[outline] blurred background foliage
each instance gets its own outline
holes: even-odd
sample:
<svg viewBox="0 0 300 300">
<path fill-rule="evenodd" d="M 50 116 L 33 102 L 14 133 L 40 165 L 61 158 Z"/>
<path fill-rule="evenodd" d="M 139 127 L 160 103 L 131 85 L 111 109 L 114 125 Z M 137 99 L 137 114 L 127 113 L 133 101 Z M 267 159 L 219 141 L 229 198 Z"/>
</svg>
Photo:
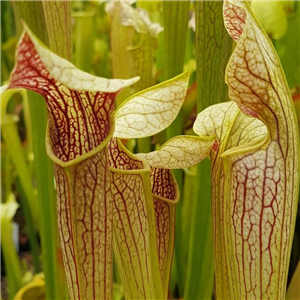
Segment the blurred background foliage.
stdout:
<svg viewBox="0 0 300 300">
<path fill-rule="evenodd" d="M 190 83 L 185 102 L 178 117 L 167 130 L 151 138 L 123 141 L 132 152 L 146 152 L 157 148 L 170 137 L 180 134 L 193 134 L 191 129 L 197 113 L 212 104 L 228 100 L 224 76 L 225 67 L 234 46 L 223 27 L 222 12 L 222 2 L 178 1 L 128 1 L 117 5 L 115 1 L 62 1 L 58 2 L 24 1 L 1 1 L 1 86 L 5 84 L 14 65 L 16 44 L 22 30 L 20 20 L 25 20 L 37 36 L 53 51 L 73 62 L 78 68 L 95 75 L 108 78 L 127 78 L 139 75 L 142 79 L 133 86 L 126 89 L 119 94 L 116 100 L 116 106 L 133 93 L 179 74 L 184 70 L 190 70 Z M 46 122 L 46 111 L 42 99 L 33 93 L 13 92 L 1 99 L 1 172 L 1 295 L 2 299 L 68 299 L 57 235 L 55 205 L 55 190 L 52 165 L 46 156 L 44 139 Z M 176 212 L 176 226 L 175 249 L 170 282 L 170 298 L 201 299 L 213 299 L 213 250 L 210 205 L 210 163 L 207 159 L 203 164 L 175 173 L 182 196 Z M 295 105 L 299 124 L 300 123 L 300 1 L 279 1 L 269 2 L 257 1 L 251 3 L 251 7 L 272 41 L 282 63 Z M 290 267 L 289 283 L 296 268 L 300 253 L 300 214 L 298 210 L 296 227 Z M 123 299 L 123 291 L 116 266 L 114 272 L 114 299 Z M 63 24 L 61 32 L 56 31 L 56 24 Z"/>
</svg>

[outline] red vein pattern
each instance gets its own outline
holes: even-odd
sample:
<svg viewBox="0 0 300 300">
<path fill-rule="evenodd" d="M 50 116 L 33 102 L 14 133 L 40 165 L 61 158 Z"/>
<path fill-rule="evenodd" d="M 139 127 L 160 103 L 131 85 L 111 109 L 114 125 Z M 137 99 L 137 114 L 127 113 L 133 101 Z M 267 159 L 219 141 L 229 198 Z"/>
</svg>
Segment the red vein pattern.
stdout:
<svg viewBox="0 0 300 300">
<path fill-rule="evenodd" d="M 234 41 L 238 41 L 243 31 L 245 24 L 246 16 L 246 12 L 242 9 L 232 9 L 234 6 L 229 3 L 227 1 L 224 5 L 224 23 L 226 24 L 226 28 L 230 33 L 230 35 Z M 227 9 L 227 7 L 230 7 L 231 9 Z"/>
<path fill-rule="evenodd" d="M 299 184 L 298 171 L 299 167 L 298 154 L 298 145 L 299 141 L 295 116 L 289 91 L 278 59 L 270 42 L 252 16 L 248 6 L 243 1 L 224 1 L 224 22 L 229 33 L 238 43 L 226 69 L 226 81 L 229 87 L 230 98 L 238 104 L 242 111 L 263 121 L 268 130 L 267 138 L 251 142 L 251 136 L 256 140 L 255 127 L 251 129 L 251 125 L 243 124 L 237 118 L 232 127 L 223 127 L 218 136 L 221 146 L 213 158 L 213 177 L 220 183 L 214 187 L 213 193 L 214 203 L 214 220 L 216 251 L 216 277 L 217 299 L 285 299 L 287 275 L 295 221 Z M 236 154 L 226 155 L 226 151 L 238 146 L 245 146 Z M 219 157 L 223 153 L 224 161 Z M 264 132 L 258 130 L 258 135 Z M 245 148 L 248 144 L 252 147 Z"/>
<path fill-rule="evenodd" d="M 114 138 L 110 142 L 108 151 L 110 164 L 113 169 L 111 172 L 111 188 L 113 200 L 114 249 L 125 292 L 125 297 L 131 299 L 156 299 L 157 283 L 160 284 L 160 278 L 156 278 L 153 270 L 158 269 L 158 262 L 153 257 L 153 246 L 156 255 L 154 214 L 153 201 L 151 195 L 149 177 L 149 170 L 145 169 L 143 162 L 130 156 L 118 139 Z"/>
<path fill-rule="evenodd" d="M 108 93 L 79 91 L 71 90 L 54 79 L 49 73 L 42 62 L 29 36 L 25 33 L 20 42 L 17 53 L 17 63 L 11 77 L 9 88 L 23 88 L 31 90 L 41 94 L 46 100 L 48 111 L 48 123 L 52 149 L 55 156 L 63 161 L 69 161 L 97 147 L 108 135 L 111 124 L 110 116 L 114 107 L 114 98 L 117 93 Z"/>
<path fill-rule="evenodd" d="M 55 172 L 57 184 L 57 200 L 58 220 L 61 244 L 70 298 L 71 299 L 112 299 L 112 204 L 110 190 L 110 180 L 106 151 L 105 147 L 101 152 L 66 170 L 55 164 Z"/>
<path fill-rule="evenodd" d="M 110 188 L 110 176 L 106 145 L 103 141 L 112 134 L 112 117 L 115 93 L 92 92 L 71 90 L 51 76 L 41 60 L 28 34 L 24 33 L 17 50 L 17 62 L 11 77 L 9 88 L 25 88 L 41 94 L 45 98 L 48 110 L 48 129 L 50 137 L 49 143 L 52 150 L 50 157 L 56 156 L 55 175 L 57 190 L 57 206 L 59 231 L 63 257 L 70 299 L 112 299 L 112 204 Z M 84 157 L 87 153 L 101 145 L 99 151 Z M 81 161 L 71 161 L 81 156 Z"/>
<path fill-rule="evenodd" d="M 164 294 L 167 299 L 169 283 L 170 272 L 174 248 L 175 222 L 176 204 L 179 198 L 179 195 L 176 182 L 172 173 L 172 171 L 167 169 L 151 168 L 150 178 L 154 203 L 156 223 L 156 236 L 158 257 L 159 259 L 160 272 L 162 280 Z"/>
<path fill-rule="evenodd" d="M 125 150 L 118 144 L 118 140 L 115 138 L 113 138 L 110 143 L 108 149 L 108 153 L 109 153 L 108 157 L 110 166 L 117 169 L 124 170 L 136 170 L 143 169 L 143 163 L 139 159 L 135 159 L 131 157 L 129 157 Z"/>
</svg>

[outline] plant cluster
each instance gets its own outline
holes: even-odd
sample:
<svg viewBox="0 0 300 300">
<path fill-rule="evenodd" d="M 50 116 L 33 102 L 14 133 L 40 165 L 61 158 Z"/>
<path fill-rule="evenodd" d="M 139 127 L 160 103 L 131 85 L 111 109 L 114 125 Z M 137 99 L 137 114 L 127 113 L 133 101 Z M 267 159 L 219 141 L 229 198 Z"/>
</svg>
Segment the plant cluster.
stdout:
<svg viewBox="0 0 300 300">
<path fill-rule="evenodd" d="M 246 1 L 223 0 L 224 2 L 196 2 L 189 24 L 195 31 L 187 31 L 190 2 L 145 2 L 113 1 L 101 6 L 100 17 L 95 19 L 97 3 L 71 2 L 15 2 L 14 11 L 16 23 L 22 23 L 23 31 L 16 45 L 15 65 L 1 91 L 3 152 L 7 163 L 3 161 L 5 176 L 10 173 L 11 161 L 17 172 L 17 189 L 21 195 L 21 204 L 27 224 L 35 274 L 43 270 L 24 286 L 21 269 L 12 239 L 12 219 L 18 207 L 10 177 L 5 182 L 1 216 L 3 253 L 8 277 L 10 299 L 59 299 L 66 298 L 65 279 L 69 299 L 169 299 L 173 292 L 187 299 L 253 299 L 285 299 L 297 212 L 299 192 L 299 133 L 295 108 L 289 86 L 294 85 L 293 75 L 288 83 L 275 48 Z M 23 106 L 28 148 L 24 151 L 17 128 L 18 117 L 9 113 L 11 100 L 21 101 Z M 111 69 L 104 40 L 95 40 L 93 27 L 97 21 L 100 29 L 110 24 Z M 183 72 L 185 55 L 193 57 L 189 42 L 184 48 L 185 40 L 196 36 L 196 60 L 189 60 L 185 67 L 191 70 Z M 101 57 L 93 56 L 94 52 L 85 48 L 92 42 L 102 49 Z M 72 65 L 72 28 L 71 5 L 75 22 L 74 56 Z M 297 295 L 297 282 L 292 278 L 288 298 Z M 159 21 L 158 7 L 163 8 L 164 24 L 153 23 L 149 16 Z M 100 59 L 103 70 L 93 69 L 93 59 Z M 42 268 L 40 262 L 37 234 L 41 237 Z M 284 31 L 271 28 L 281 38 Z M 31 154 L 32 166 L 24 154 Z M 164 44 L 163 51 L 159 47 L 161 38 Z M 35 10 L 36 20 L 29 19 Z M 196 72 L 196 83 L 190 84 Z M 262 11 L 254 3 L 253 10 Z M 105 78 L 111 73 L 114 79 Z M 295 275 L 300 272 L 299 263 Z M 46 30 L 39 28 L 44 23 Z"/>
</svg>

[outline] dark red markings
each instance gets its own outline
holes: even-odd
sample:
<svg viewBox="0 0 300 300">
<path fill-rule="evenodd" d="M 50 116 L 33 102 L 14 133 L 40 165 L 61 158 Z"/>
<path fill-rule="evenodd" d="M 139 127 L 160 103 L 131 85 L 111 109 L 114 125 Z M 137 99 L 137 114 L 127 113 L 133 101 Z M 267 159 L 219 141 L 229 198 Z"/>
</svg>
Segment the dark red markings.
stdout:
<svg viewBox="0 0 300 300">
<path fill-rule="evenodd" d="M 97 147 L 107 136 L 111 126 L 111 117 L 113 110 L 115 93 L 92 92 L 71 90 L 52 77 L 42 62 L 29 36 L 25 33 L 19 45 L 17 55 L 17 63 L 12 74 L 9 88 L 23 88 L 31 90 L 40 94 L 45 98 L 48 110 L 48 120 L 52 149 L 55 155 L 63 161 L 69 161 Z"/>
<path fill-rule="evenodd" d="M 242 9 L 226 1 L 223 5 L 227 7 L 225 8 L 224 6 L 224 22 L 226 26 L 226 28 L 231 37 L 236 41 L 238 41 L 243 31 L 245 25 L 246 17 L 246 12 Z"/>
<path fill-rule="evenodd" d="M 118 139 L 114 138 L 110 141 L 108 148 L 108 158 L 111 168 L 118 169 L 111 172 L 112 183 L 113 211 L 113 222 L 116 244 L 117 262 L 119 267 L 126 276 L 123 277 L 125 290 L 127 289 L 126 293 L 128 297 L 137 298 L 154 297 L 153 291 L 151 291 L 151 286 L 152 279 L 151 270 L 150 233 L 148 218 L 148 196 L 145 192 L 145 184 L 143 176 L 139 174 L 138 170 L 144 171 L 144 166 L 143 162 L 128 153 Z M 124 171 L 133 171 L 137 171 L 133 173 L 121 172 Z"/>
</svg>

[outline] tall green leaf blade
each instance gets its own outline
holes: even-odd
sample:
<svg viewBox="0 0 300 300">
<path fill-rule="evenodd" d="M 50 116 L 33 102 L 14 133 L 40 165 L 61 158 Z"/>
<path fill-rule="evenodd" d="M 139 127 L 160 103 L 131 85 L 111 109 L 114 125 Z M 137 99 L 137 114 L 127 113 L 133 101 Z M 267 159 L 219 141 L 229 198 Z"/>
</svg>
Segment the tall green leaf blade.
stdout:
<svg viewBox="0 0 300 300">
<path fill-rule="evenodd" d="M 30 245 L 30 251 L 33 258 L 34 274 L 41 272 L 40 249 L 36 230 L 35 229 L 36 224 L 33 217 L 28 204 L 28 200 L 21 181 L 19 175 L 15 180 L 15 186 L 16 190 L 19 195 L 19 200 L 25 220 L 26 220 L 26 229 L 28 233 Z M 15 136 L 17 137 L 17 131 Z"/>
<path fill-rule="evenodd" d="M 66 293 L 65 290 L 65 277 L 61 257 L 61 250 L 59 244 L 57 222 L 56 199 L 54 184 L 53 164 L 49 159 L 45 150 L 45 136 L 47 124 L 45 121 L 47 120 L 47 110 L 43 100 L 40 95 L 28 91 L 30 99 L 28 100 L 31 116 L 33 149 L 34 157 L 34 165 L 36 184 L 38 192 L 41 221 L 41 237 L 43 260 L 43 268 L 45 276 L 46 287 L 46 294 L 49 299 L 57 299 L 54 297 L 64 297 Z"/>
<path fill-rule="evenodd" d="M 93 60 L 94 49 L 95 27 L 96 23 L 95 20 L 95 16 L 96 10 L 92 10 L 87 12 L 76 12 L 72 13 L 75 22 L 74 29 L 74 43 L 75 49 L 74 60 L 74 64 L 79 68 L 87 72 L 91 72 L 92 68 Z"/>
<path fill-rule="evenodd" d="M 195 1 L 196 17 L 196 51 L 197 73 L 197 88 L 198 92 L 197 111 L 200 112 L 207 107 L 213 104 L 226 100 L 226 94 L 227 90 L 224 80 L 225 67 L 231 50 L 231 40 L 224 27 L 222 13 L 222 2 L 216 1 Z M 205 161 L 197 166 L 196 187 L 194 198 L 194 202 L 189 249 L 187 276 L 185 291 L 185 299 L 211 299 L 212 295 L 214 274 L 213 249 L 212 219 L 211 202 L 211 179 L 209 174 L 211 174 L 211 166 L 209 161 Z"/>
<path fill-rule="evenodd" d="M 206 159 L 198 165 L 197 169 L 194 194 L 193 197 L 193 207 L 191 219 L 190 236 L 188 252 L 187 278 L 185 288 L 185 299 L 211 299 L 212 295 L 214 279 L 214 262 L 213 239 L 213 234 L 211 210 L 211 165 L 210 160 Z"/>
<path fill-rule="evenodd" d="M 62 57 L 71 61 L 72 57 L 72 26 L 71 5 L 71 1 L 42 1 L 43 8 L 47 33 L 49 44 L 50 49 L 55 53 Z"/>
<path fill-rule="evenodd" d="M 166 72 L 165 76 L 167 79 L 175 76 L 181 73 L 183 69 L 185 54 L 185 47 L 187 34 L 189 13 L 190 1 L 163 1 L 164 32 L 165 45 L 165 65 L 166 69 L 164 71 Z"/>
<path fill-rule="evenodd" d="M 15 23 L 17 30 L 18 35 L 20 35 L 23 29 L 22 27 L 21 20 L 24 20 L 31 28 L 35 28 L 35 33 L 43 43 L 48 44 L 48 37 L 46 29 L 46 24 L 43 9 L 43 3 L 40 1 L 32 1 L 28 2 L 24 1 L 14 1 L 13 5 L 15 17 Z"/>
<path fill-rule="evenodd" d="M 163 1 L 164 34 L 164 51 L 165 55 L 164 60 L 165 62 L 164 66 L 165 70 L 164 78 L 167 79 L 180 74 L 183 70 L 185 51 L 185 47 L 188 25 L 190 1 Z M 185 278 L 185 259 L 183 254 L 181 245 L 182 241 L 182 223 L 181 219 L 182 209 L 181 210 L 182 204 L 179 200 L 176 210 L 176 220 L 175 225 L 176 229 L 175 246 L 175 257 L 177 269 L 179 292 L 181 296 L 183 295 Z M 167 137 L 168 139 L 178 135 L 182 134 L 182 114 L 180 111 L 179 113 L 174 121 L 167 129 Z M 181 195 L 182 193 L 182 188 L 183 174 L 182 170 L 174 170 L 173 172 L 177 182 Z"/>
<path fill-rule="evenodd" d="M 15 31 L 13 11 L 12 7 L 11 2 L 5 1 L 1 1 L 0 6 L 1 4 L 1 62 L 1 81 L 7 80 L 10 71 L 13 66 L 13 61 L 11 48 L 14 47 Z"/>
<path fill-rule="evenodd" d="M 110 33 L 111 41 L 111 50 L 112 60 L 113 76 L 116 78 L 131 78 L 130 74 L 135 71 L 133 67 L 134 65 L 133 58 L 130 54 L 128 47 L 132 47 L 134 42 L 134 38 L 135 34 L 138 34 L 133 26 L 124 26 L 122 23 L 122 19 L 121 17 L 126 11 L 129 16 L 129 19 L 134 19 L 137 17 L 140 22 L 140 20 L 135 11 L 131 6 L 125 3 L 120 3 L 118 2 L 110 11 L 109 13 L 111 17 L 111 29 Z"/>
</svg>

